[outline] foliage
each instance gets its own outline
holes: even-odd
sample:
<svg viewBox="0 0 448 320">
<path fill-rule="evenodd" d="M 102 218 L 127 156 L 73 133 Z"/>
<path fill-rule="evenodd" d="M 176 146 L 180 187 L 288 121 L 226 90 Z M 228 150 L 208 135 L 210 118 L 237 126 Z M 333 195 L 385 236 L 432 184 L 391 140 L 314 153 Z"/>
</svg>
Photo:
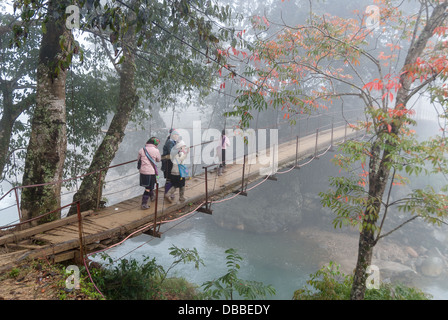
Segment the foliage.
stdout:
<svg viewBox="0 0 448 320">
<path fill-rule="evenodd" d="M 65 178 L 75 177 L 85 173 L 90 163 L 90 159 L 99 143 L 99 138 L 103 135 L 101 129 L 106 125 L 109 115 L 115 111 L 118 89 L 118 84 L 117 77 L 104 59 L 105 53 L 101 46 L 94 40 L 92 42 L 92 48 L 85 48 L 84 53 L 85 60 L 81 63 L 73 63 L 67 78 L 67 94 L 66 98 L 67 120 L 67 140 L 68 146 L 66 163 L 72 164 L 64 171 Z M 74 183 L 75 181 L 68 182 Z"/>
<path fill-rule="evenodd" d="M 340 266 L 331 261 L 330 263 L 311 275 L 309 280 L 307 280 L 307 286 L 294 292 L 293 300 L 349 300 L 353 280 L 353 276 L 344 274 L 339 270 Z M 366 289 L 365 300 L 427 300 L 432 297 L 416 288 L 405 286 L 401 284 L 381 284 L 379 289 Z"/>
<path fill-rule="evenodd" d="M 116 100 L 117 82 L 104 58 L 105 54 L 101 47 L 94 44 L 93 48 L 86 47 L 83 51 L 83 60 L 78 61 L 72 59 L 72 64 L 67 77 L 66 100 L 67 118 L 67 142 L 70 147 L 67 151 L 67 157 L 66 162 L 71 164 L 64 173 L 64 178 L 76 176 L 85 171 L 90 156 L 96 144 L 101 128 L 106 122 L 107 115 L 112 111 Z M 5 133 L 0 142 L 2 158 L 6 157 L 5 177 L 19 176 L 23 174 L 25 156 L 31 128 L 30 123 L 33 116 L 36 81 L 35 81 L 39 47 L 42 31 L 37 24 L 29 26 L 26 41 L 17 46 L 11 48 L 7 47 L 13 32 L 1 34 L 1 46 L 3 71 L 1 84 L 8 91 L 0 90 L 13 100 L 18 102 L 13 105 L 5 99 L 0 100 L 0 108 L 3 116 L 13 113 L 15 120 L 9 142 L 9 154 L 4 154 L 8 150 L 6 137 Z M 6 28 L 12 24 L 17 23 L 18 15 L 0 15 L 1 24 Z M 4 164 L 0 162 L 0 169 Z M 22 115 L 20 119 L 15 118 Z M 28 120 L 27 124 L 23 119 Z"/>
<path fill-rule="evenodd" d="M 411 216 L 402 225 L 419 217 L 428 222 L 442 224 L 448 217 L 448 207 L 447 186 L 438 190 L 430 186 L 413 190 L 403 198 L 391 200 L 391 191 L 395 186 L 407 183 L 412 175 L 426 174 L 430 175 L 441 174 L 448 177 L 447 157 L 448 143 L 446 123 L 441 125 L 441 134 L 426 141 L 419 141 L 411 127 L 417 123 L 412 117 L 414 111 L 411 104 L 414 100 L 440 103 L 442 119 L 447 116 L 446 99 L 448 92 L 445 82 L 448 76 L 448 53 L 446 43 L 448 14 L 446 1 L 431 0 L 417 1 L 415 7 L 408 6 L 402 1 L 378 1 L 374 3 L 379 8 L 379 30 L 370 29 L 366 23 L 370 14 L 358 12 L 348 17 L 335 16 L 327 13 L 320 16 L 311 11 L 308 23 L 294 26 L 283 25 L 275 36 L 259 36 L 252 52 L 244 53 L 252 63 L 247 66 L 246 75 L 252 79 L 241 84 L 234 110 L 227 115 L 240 117 L 242 127 L 248 126 L 252 110 L 265 110 L 272 107 L 284 113 L 284 118 L 293 124 L 304 115 L 320 110 L 340 110 L 348 126 L 354 130 L 365 131 L 367 138 L 361 141 L 348 141 L 343 144 L 333 162 L 347 173 L 343 177 L 330 177 L 331 190 L 320 193 L 323 205 L 332 209 L 336 213 L 335 226 L 349 225 L 360 227 L 360 252 L 353 283 L 353 298 L 361 299 L 365 288 L 365 269 L 369 264 L 373 248 L 380 239 L 390 233 L 382 233 L 390 207 L 395 207 Z M 363 120 L 345 119 L 344 105 L 348 103 L 358 106 Z M 258 20 L 254 27 L 262 32 L 271 25 L 266 17 Z M 234 56 L 243 55 L 237 50 L 233 50 Z"/>
<path fill-rule="evenodd" d="M 160 297 L 159 300 L 200 300 L 202 296 L 197 285 L 193 284 L 189 282 L 184 278 L 180 277 L 174 277 L 170 278 L 166 278 L 161 287 Z"/>
<path fill-rule="evenodd" d="M 230 28 L 218 26 L 217 22 L 230 22 L 231 15 L 230 6 L 223 7 L 210 0 L 185 0 L 169 2 L 133 0 L 129 1 L 94 1 L 77 1 L 81 14 L 80 29 L 101 40 L 105 54 L 102 58 L 109 59 L 120 78 L 120 88 L 118 98 L 115 102 L 117 109 L 101 145 L 97 147 L 88 171 L 92 172 L 110 165 L 125 134 L 126 125 L 131 118 L 140 119 L 147 116 L 145 108 L 136 108 L 138 100 L 143 96 L 157 103 L 174 102 L 176 95 L 190 93 L 198 88 L 207 89 L 213 84 L 216 73 L 212 63 L 206 62 L 205 58 L 219 64 L 224 62 L 217 49 L 221 40 L 227 40 L 234 35 Z M 73 144 L 73 150 L 66 150 L 65 139 L 56 142 L 56 150 L 62 149 L 69 157 L 67 162 L 74 163 L 64 174 L 77 175 L 87 167 L 87 158 L 93 145 L 92 137 L 97 137 L 111 104 L 110 99 L 114 97 L 107 85 L 104 91 L 107 99 L 102 99 L 101 104 L 85 103 L 95 93 L 94 86 L 90 85 L 95 79 L 89 76 L 83 77 L 88 71 L 77 79 L 72 78 L 72 90 L 77 81 L 83 83 L 88 90 L 75 92 L 71 101 L 74 105 L 66 109 L 71 117 L 60 121 L 63 129 L 70 122 L 68 140 Z M 51 1 L 47 0 L 29 1 L 16 0 L 13 4 L 18 23 L 14 25 L 14 37 L 10 44 L 20 47 L 27 40 L 29 27 L 38 20 L 45 38 L 52 25 L 52 18 L 63 24 L 67 16 L 65 9 L 72 1 Z M 59 44 L 52 47 L 60 51 L 57 61 L 50 66 L 52 78 L 74 66 L 73 59 L 78 53 L 82 64 L 89 58 L 81 44 L 74 40 L 76 33 L 63 28 L 65 39 L 61 37 Z M 103 184 L 103 180 L 99 182 L 88 176 L 72 199 L 81 201 L 81 210 L 93 209 L 97 200 L 92 190 L 104 190 L 96 184 Z M 28 151 L 27 164 L 35 163 L 40 159 L 45 159 L 52 169 L 55 157 L 40 157 Z M 23 195 L 22 205 L 25 209 L 37 203 L 36 195 L 28 192 Z M 23 184 L 37 184 L 43 182 L 44 178 L 25 174 Z M 109 70 L 103 70 L 99 77 L 108 84 Z M 78 127 L 74 118 L 78 117 L 81 128 L 87 123 L 88 131 Z M 59 201 L 58 184 L 54 189 L 53 197 Z M 101 107 L 98 115 L 92 111 L 92 105 Z M 55 207 L 60 203 L 48 201 L 48 209 Z M 47 7 L 54 7 L 55 15 L 47 13 Z M 48 51 L 48 45 L 43 41 L 42 52 Z M 92 121 L 85 121 L 88 114 L 94 114 Z M 37 213 L 38 207 L 23 211 Z M 58 174 L 62 179 L 61 166 L 57 165 Z M 83 132 L 81 136 L 69 135 L 73 132 Z M 76 103 L 82 105 L 88 108 L 77 108 Z M 46 169 L 45 174 L 49 176 L 51 171 Z M 65 112 L 58 112 L 65 118 Z M 27 169 L 24 173 L 34 173 Z M 74 212 L 73 206 L 69 214 Z"/>
<path fill-rule="evenodd" d="M 146 256 L 142 264 L 133 259 L 129 261 L 126 259 L 122 259 L 118 265 L 112 270 L 101 270 L 103 271 L 96 274 L 95 273 L 93 278 L 96 285 L 109 300 L 119 300 L 126 299 L 130 300 L 153 299 L 157 296 L 159 289 L 157 282 L 153 280 L 160 275 L 161 269 L 155 262 L 155 258 L 151 260 Z"/>
<path fill-rule="evenodd" d="M 270 294 L 275 294 L 275 289 L 270 286 L 265 286 L 260 282 L 243 280 L 238 278 L 239 263 L 242 259 L 234 249 L 226 249 L 228 273 L 218 279 L 206 282 L 202 285 L 203 292 L 182 278 L 168 278 L 168 273 L 180 263 L 193 263 L 197 270 L 203 262 L 196 249 L 185 249 L 172 246 L 170 252 L 174 259 L 171 265 L 166 269 L 156 263 L 156 258 L 145 257 L 142 264 L 133 259 L 129 261 L 125 259 L 121 260 L 119 264 L 112 269 L 94 269 L 92 275 L 95 283 L 108 299 L 170 299 L 174 298 L 197 299 L 233 299 L 235 294 L 247 299 L 263 298 Z M 103 259 L 113 263 L 112 259 L 104 254 Z"/>
<path fill-rule="evenodd" d="M 220 299 L 233 300 L 235 293 L 244 298 L 245 299 L 249 299 L 264 298 L 268 295 L 275 295 L 275 290 L 271 285 L 265 286 L 262 282 L 243 280 L 238 278 L 238 272 L 242 258 L 233 247 L 225 251 L 226 255 L 228 272 L 224 275 L 214 280 L 205 282 L 202 286 L 206 295 L 213 299 Z"/>
<path fill-rule="evenodd" d="M 13 278 L 17 278 L 17 277 L 20 273 L 20 269 L 18 268 L 13 268 L 9 273 L 9 277 Z"/>
<path fill-rule="evenodd" d="M 307 287 L 295 291 L 293 299 L 300 300 L 344 300 L 349 299 L 352 277 L 343 274 L 339 269 L 340 266 L 331 261 L 328 266 L 324 266 L 315 273 L 310 275 L 310 279 L 306 281 L 311 288 Z"/>
<path fill-rule="evenodd" d="M 15 279 L 14 284 L 29 289 L 25 290 L 18 290 L 22 293 L 14 299 L 34 299 L 48 299 L 71 300 L 93 300 L 102 299 L 101 295 L 95 289 L 84 267 L 79 267 L 80 273 L 79 284 L 80 288 L 75 290 L 68 290 L 66 286 L 67 275 L 66 270 L 67 265 L 64 263 L 51 263 L 40 259 L 27 261 L 0 275 L 0 281 L 4 281 L 10 278 Z M 11 289 L 11 294 L 15 291 Z"/>
<path fill-rule="evenodd" d="M 163 272 L 164 276 L 162 277 L 162 281 L 165 279 L 170 270 L 177 266 L 178 264 L 183 263 L 194 263 L 194 267 L 199 270 L 200 265 L 204 265 L 203 260 L 200 258 L 196 248 L 191 249 L 179 248 L 173 245 L 170 249 L 170 255 L 175 259 L 172 263 L 167 269 L 167 270 Z"/>
<path fill-rule="evenodd" d="M 410 287 L 400 284 L 393 285 L 391 284 L 382 284 L 378 290 L 372 289 L 368 289 L 366 292 L 366 300 L 431 300 L 431 295 L 424 292 L 418 288 Z"/>
<path fill-rule="evenodd" d="M 0 180 L 9 179 L 22 173 L 23 167 L 22 160 L 24 157 L 26 145 L 29 138 L 29 123 L 23 121 L 21 115 L 31 115 L 35 102 L 35 81 L 38 52 L 37 48 L 41 37 L 39 28 L 33 27 L 30 28 L 27 43 L 19 48 L 9 48 L 8 43 L 12 36 L 10 25 L 14 23 L 15 17 L 5 13 L 0 13 L 0 29 L 6 29 L 5 33 L 0 31 L 0 57 L 1 64 L 0 83 Z M 10 184 L 15 184 L 10 180 Z"/>
<path fill-rule="evenodd" d="M 80 273 L 79 284 L 79 291 L 81 295 L 91 300 L 102 300 L 103 298 L 99 292 L 96 289 L 94 285 L 91 281 L 89 275 L 86 270 L 84 265 L 79 268 Z M 59 290 L 58 295 L 59 300 L 69 300 L 76 299 L 79 294 L 78 289 L 70 290 L 72 291 L 66 289 L 66 284 L 67 274 L 65 270 L 66 267 L 63 265 L 59 265 L 59 271 L 62 277 L 58 283 Z M 92 273 L 94 273 L 97 271 L 93 268 Z"/>
<path fill-rule="evenodd" d="M 167 278 L 168 272 L 181 263 L 193 263 L 197 269 L 203 263 L 198 254 L 196 249 L 185 249 L 172 246 L 170 249 L 170 253 L 175 259 L 171 265 L 165 270 L 162 266 L 157 264 L 155 258 L 144 257 L 142 264 L 134 259 L 129 260 L 125 259 L 120 260 L 120 263 L 112 269 L 106 269 L 96 270 L 92 275 L 95 283 L 109 300 L 147 300 L 172 298 L 173 295 L 177 297 L 182 296 L 193 298 L 198 294 L 194 286 L 189 284 L 183 279 Z M 103 259 L 113 263 L 113 259 L 104 254 Z"/>
</svg>

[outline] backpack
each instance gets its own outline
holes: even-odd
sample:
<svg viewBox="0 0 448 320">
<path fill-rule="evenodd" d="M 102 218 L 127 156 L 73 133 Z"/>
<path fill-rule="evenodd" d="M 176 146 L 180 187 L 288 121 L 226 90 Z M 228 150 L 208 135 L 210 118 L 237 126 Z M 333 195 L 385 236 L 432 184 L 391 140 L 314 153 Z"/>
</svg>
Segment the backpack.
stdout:
<svg viewBox="0 0 448 320">
<path fill-rule="evenodd" d="M 176 162 L 178 166 L 179 172 L 181 178 L 185 178 L 189 176 L 188 168 L 183 164 L 180 164 L 176 158 Z"/>
</svg>

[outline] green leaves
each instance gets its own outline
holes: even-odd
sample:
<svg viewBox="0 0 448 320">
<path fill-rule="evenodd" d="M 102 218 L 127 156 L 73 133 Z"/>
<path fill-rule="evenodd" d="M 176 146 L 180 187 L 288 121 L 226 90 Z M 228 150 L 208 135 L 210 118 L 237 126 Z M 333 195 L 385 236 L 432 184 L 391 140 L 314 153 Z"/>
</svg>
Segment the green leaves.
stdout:
<svg viewBox="0 0 448 320">
<path fill-rule="evenodd" d="M 191 249 L 179 248 L 174 245 L 168 249 L 170 250 L 170 255 L 174 257 L 174 261 L 166 270 L 160 265 L 156 264 L 156 258 L 144 257 L 142 263 L 132 258 L 131 260 L 123 259 L 113 268 L 109 269 L 104 269 L 98 274 L 94 275 L 95 281 L 103 293 L 104 292 L 108 299 L 140 299 L 163 299 L 164 290 L 170 290 L 165 287 L 165 281 L 170 270 L 180 263 L 194 263 L 196 268 L 203 263 L 198 254 L 196 248 Z M 111 264 L 115 261 L 108 254 L 102 254 L 101 258 Z"/>
<path fill-rule="evenodd" d="M 353 279 L 351 275 L 346 275 L 340 271 L 340 266 L 332 261 L 330 261 L 329 264 L 324 266 L 315 273 L 310 275 L 310 279 L 307 282 L 308 288 L 307 286 L 294 292 L 293 300 L 348 300 L 350 297 L 350 289 Z"/>
<path fill-rule="evenodd" d="M 172 264 L 176 265 L 181 262 L 186 263 L 194 263 L 195 268 L 198 269 L 200 265 L 204 265 L 204 261 L 200 258 L 196 248 L 191 249 L 179 248 L 173 245 L 173 246 L 169 248 L 170 252 L 170 255 L 174 257 L 175 259 L 174 263 Z"/>
<path fill-rule="evenodd" d="M 221 299 L 232 300 L 234 296 L 234 292 L 238 293 L 243 298 L 251 300 L 259 298 L 264 298 L 268 295 L 275 295 L 275 290 L 271 285 L 265 286 L 262 282 L 243 280 L 238 278 L 238 271 L 240 268 L 240 262 L 244 259 L 232 248 L 225 251 L 226 255 L 226 264 L 228 271 L 225 275 L 215 280 L 205 282 L 202 286 L 204 288 L 205 294 L 214 299 Z"/>
<path fill-rule="evenodd" d="M 376 221 L 377 213 L 376 211 L 369 201 L 368 194 L 360 184 L 360 178 L 353 175 L 349 177 L 330 177 L 330 185 L 334 189 L 319 193 L 322 205 L 331 209 L 336 214 L 336 218 L 333 221 L 333 226 L 341 228 L 343 226 L 358 226 L 360 229 L 365 228 L 373 230 L 375 229 L 370 221 Z"/>
<path fill-rule="evenodd" d="M 347 275 L 340 271 L 340 265 L 339 265 L 330 260 L 329 264 L 324 266 L 315 273 L 310 275 L 310 278 L 307 282 L 307 286 L 294 292 L 293 300 L 350 300 L 350 295 L 351 287 L 353 283 L 353 275 Z M 394 285 L 382 283 L 379 289 L 367 289 L 365 299 L 368 300 L 430 300 L 431 296 L 413 287 L 406 287 L 400 284 Z"/>
<path fill-rule="evenodd" d="M 438 193 L 430 185 L 423 189 L 415 189 L 407 198 L 402 200 L 398 206 L 399 211 L 411 213 L 413 215 L 417 215 L 425 220 L 426 222 L 440 226 L 444 220 L 448 217 L 448 198 L 447 194 L 442 192 Z"/>
</svg>

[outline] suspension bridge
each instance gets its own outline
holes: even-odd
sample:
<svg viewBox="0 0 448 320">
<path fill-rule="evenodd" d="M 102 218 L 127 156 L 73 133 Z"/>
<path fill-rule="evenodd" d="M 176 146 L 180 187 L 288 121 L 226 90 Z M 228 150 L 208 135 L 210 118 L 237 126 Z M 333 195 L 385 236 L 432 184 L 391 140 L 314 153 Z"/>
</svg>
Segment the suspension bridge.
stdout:
<svg viewBox="0 0 448 320">
<path fill-rule="evenodd" d="M 226 172 L 219 176 L 213 171 L 218 165 L 204 166 L 199 174 L 194 174 L 186 181 L 185 202 L 179 203 L 165 201 L 163 187 L 159 188 L 157 183 L 156 199 L 148 210 L 141 210 L 141 194 L 126 200 L 107 207 L 81 212 L 79 203 L 70 203 L 58 209 L 59 211 L 72 205 L 77 205 L 78 211 L 76 215 L 72 215 L 58 220 L 22 230 L 21 226 L 27 221 L 0 227 L 0 271 L 8 270 L 17 264 L 29 260 L 42 258 L 54 262 L 60 262 L 70 260 L 85 261 L 85 256 L 118 245 L 127 239 L 144 233 L 157 237 L 163 236 L 160 232 L 160 225 L 180 218 L 197 211 L 212 215 L 212 204 L 229 201 L 238 196 L 247 196 L 249 191 L 271 179 L 275 183 L 277 175 L 286 174 L 305 166 L 312 161 L 333 150 L 336 145 L 349 139 L 356 139 L 363 135 L 361 131 L 356 131 L 347 125 L 347 119 L 338 123 L 333 121 L 324 128 L 319 128 L 312 133 L 290 137 L 286 142 L 279 142 L 275 152 L 277 169 L 269 174 L 269 168 L 259 162 L 253 163 L 248 162 L 249 154 L 245 154 L 241 159 L 237 159 L 227 166 Z M 20 217 L 20 210 L 16 187 L 0 197 L 0 201 L 9 193 L 16 193 L 17 207 Z M 264 151 L 267 157 L 274 156 L 269 148 Z M 137 161 L 134 160 L 115 165 L 114 168 Z M 268 173 L 264 175 L 260 174 L 264 170 Z M 198 146 L 191 146 L 192 150 Z"/>
</svg>

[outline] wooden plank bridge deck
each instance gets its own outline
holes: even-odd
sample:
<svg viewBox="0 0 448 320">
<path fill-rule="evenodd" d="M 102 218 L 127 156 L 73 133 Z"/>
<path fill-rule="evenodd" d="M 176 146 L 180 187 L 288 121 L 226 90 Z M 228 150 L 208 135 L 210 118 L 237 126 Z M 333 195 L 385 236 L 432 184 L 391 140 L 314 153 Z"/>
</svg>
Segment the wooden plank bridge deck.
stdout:
<svg viewBox="0 0 448 320">
<path fill-rule="evenodd" d="M 0 245 L 6 253 L 0 254 L 0 271 L 8 270 L 15 265 L 28 259 L 46 258 L 54 262 L 58 262 L 79 258 L 80 248 L 80 235 L 79 222 L 76 214 L 62 219 L 27 229 L 8 233 L 0 237 Z M 82 239 L 84 254 L 98 250 L 117 243 L 129 235 L 135 236 L 153 227 L 154 223 L 155 203 L 151 202 L 151 208 L 147 210 L 141 210 L 141 193 L 135 197 L 111 206 L 94 211 L 82 212 Z M 159 189 L 157 221 L 165 221 L 171 217 L 177 217 L 192 211 L 205 201 L 205 174 L 203 173 L 187 180 L 185 195 L 187 200 L 182 203 L 164 201 L 163 196 L 164 192 L 163 187 Z M 299 139 L 299 151 L 296 157 L 296 139 L 278 145 L 278 169 L 294 166 L 296 159 L 301 160 L 314 155 L 316 151 L 321 152 L 328 149 L 331 144 L 331 130 L 319 132 L 316 149 L 316 133 Z M 241 189 L 243 164 L 236 164 L 227 165 L 227 170 L 222 176 L 209 172 L 207 176 L 209 202 L 211 198 L 215 200 Z M 268 167 L 257 162 L 256 164 L 245 165 L 245 184 L 266 178 L 259 173 L 260 168 Z M 333 145 L 360 134 L 345 126 L 333 129 Z"/>
</svg>

